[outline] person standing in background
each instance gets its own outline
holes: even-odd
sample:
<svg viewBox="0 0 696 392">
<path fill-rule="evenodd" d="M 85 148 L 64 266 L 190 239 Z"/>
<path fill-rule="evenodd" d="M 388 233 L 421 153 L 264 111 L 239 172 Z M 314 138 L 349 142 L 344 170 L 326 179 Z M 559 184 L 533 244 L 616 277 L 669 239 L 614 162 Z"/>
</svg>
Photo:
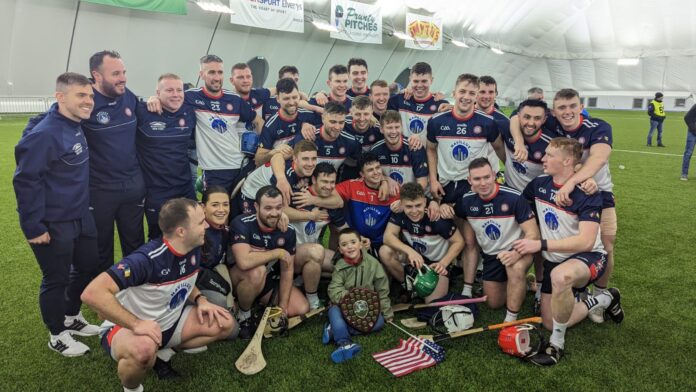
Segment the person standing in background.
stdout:
<svg viewBox="0 0 696 392">
<path fill-rule="evenodd" d="M 666 117 L 663 101 L 663 93 L 657 92 L 654 99 L 648 104 L 648 114 L 650 117 L 650 129 L 647 138 L 647 146 L 652 147 L 652 136 L 656 128 L 657 130 L 657 147 L 666 147 L 662 142 L 663 124 Z"/>
</svg>

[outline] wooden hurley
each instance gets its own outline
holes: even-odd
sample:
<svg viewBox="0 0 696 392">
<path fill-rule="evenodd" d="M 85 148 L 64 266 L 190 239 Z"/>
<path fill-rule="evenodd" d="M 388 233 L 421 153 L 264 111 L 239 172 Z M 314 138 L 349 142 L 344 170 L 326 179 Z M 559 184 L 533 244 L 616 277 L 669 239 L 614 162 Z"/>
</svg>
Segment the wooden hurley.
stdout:
<svg viewBox="0 0 696 392">
<path fill-rule="evenodd" d="M 455 332 L 447 334 L 438 335 L 434 336 L 430 335 L 420 335 L 419 338 L 425 340 L 431 340 L 435 342 L 464 336 L 478 333 L 490 330 L 500 329 L 516 325 L 530 323 L 534 323 L 538 324 L 542 322 L 542 317 L 531 317 L 514 321 L 497 324 Z"/>
<path fill-rule="evenodd" d="M 265 327 L 270 313 L 271 307 L 266 307 L 263 315 L 255 332 L 251 341 L 235 363 L 235 367 L 242 373 L 246 375 L 252 375 L 258 373 L 264 369 L 267 364 L 263 356 L 261 344 Z"/>
<path fill-rule="evenodd" d="M 435 302 L 424 304 L 397 304 L 391 307 L 394 312 L 431 307 L 437 307 L 449 305 L 461 305 L 465 304 L 485 302 L 487 299 L 487 295 L 482 297 L 461 299 L 457 300 L 443 301 L 439 302 Z"/>
</svg>

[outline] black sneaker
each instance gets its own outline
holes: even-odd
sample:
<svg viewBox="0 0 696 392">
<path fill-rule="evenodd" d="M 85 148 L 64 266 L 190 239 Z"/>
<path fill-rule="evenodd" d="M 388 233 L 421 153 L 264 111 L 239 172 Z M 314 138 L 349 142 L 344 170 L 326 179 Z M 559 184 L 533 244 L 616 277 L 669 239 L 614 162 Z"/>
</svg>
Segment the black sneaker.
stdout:
<svg viewBox="0 0 696 392">
<path fill-rule="evenodd" d="M 549 344 L 541 350 L 535 354 L 528 358 L 529 361 L 538 366 L 546 367 L 556 365 L 560 361 L 564 354 L 564 350 L 556 347 L 550 344 Z"/>
<path fill-rule="evenodd" d="M 257 325 L 256 324 L 253 317 L 249 317 L 239 323 L 239 331 L 238 338 L 242 340 L 250 340 L 253 336 L 256 330 Z"/>
<path fill-rule="evenodd" d="M 666 147 L 664 144 L 660 143 L 656 146 L 661 147 Z"/>
<path fill-rule="evenodd" d="M 164 361 L 157 357 L 154 365 L 153 368 L 159 380 L 176 380 L 181 378 L 181 374 L 172 368 L 171 361 Z"/>
<path fill-rule="evenodd" d="M 610 288 L 605 292 L 612 298 L 610 304 L 605 311 L 605 315 L 613 321 L 618 324 L 622 322 L 624 318 L 624 312 L 621 306 L 620 299 L 620 291 L 616 288 Z"/>
</svg>

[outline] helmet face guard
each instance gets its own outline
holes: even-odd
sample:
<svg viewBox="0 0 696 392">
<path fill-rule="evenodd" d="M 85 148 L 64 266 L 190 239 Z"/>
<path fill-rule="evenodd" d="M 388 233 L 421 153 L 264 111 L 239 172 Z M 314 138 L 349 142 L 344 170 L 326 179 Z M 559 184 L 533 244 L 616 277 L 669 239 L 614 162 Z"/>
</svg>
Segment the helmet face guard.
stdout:
<svg viewBox="0 0 696 392">
<path fill-rule="evenodd" d="M 417 270 L 415 277 L 411 276 L 406 278 L 412 280 L 412 287 L 416 294 L 420 297 L 426 297 L 433 293 L 439 281 L 439 275 L 427 265 L 423 265 L 423 267 L 419 270 Z"/>
<path fill-rule="evenodd" d="M 283 314 L 282 308 L 278 307 L 273 307 L 270 311 L 264 331 L 264 337 L 281 336 L 287 336 L 288 332 L 288 321 L 287 316 Z"/>
</svg>

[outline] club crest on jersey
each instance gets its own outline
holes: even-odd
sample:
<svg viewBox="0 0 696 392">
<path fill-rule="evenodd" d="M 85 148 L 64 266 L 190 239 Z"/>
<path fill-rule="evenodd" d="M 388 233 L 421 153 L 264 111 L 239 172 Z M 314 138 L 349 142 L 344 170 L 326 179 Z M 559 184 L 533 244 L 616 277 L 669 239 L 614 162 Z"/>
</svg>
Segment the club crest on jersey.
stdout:
<svg viewBox="0 0 696 392">
<path fill-rule="evenodd" d="M 96 116 L 97 121 L 101 124 L 108 124 L 110 121 L 110 117 L 108 113 L 103 111 L 102 112 L 98 112 Z"/>
<path fill-rule="evenodd" d="M 431 226 L 427 225 L 426 224 L 424 228 L 427 233 L 430 233 L 432 230 Z"/>
<path fill-rule="evenodd" d="M 153 121 L 155 122 L 150 122 L 150 128 L 154 131 L 162 131 L 166 129 L 166 123 L 157 121 Z"/>
<path fill-rule="evenodd" d="M 413 240 L 412 246 L 414 250 L 416 250 L 418 253 L 423 254 L 426 252 L 427 248 L 427 246 L 423 243 L 419 241 Z"/>
<path fill-rule="evenodd" d="M 403 162 L 407 163 L 409 160 L 408 155 L 404 155 L 403 158 Z"/>
<path fill-rule="evenodd" d="M 346 151 L 344 147 L 340 147 L 338 151 L 339 154 L 341 155 L 345 154 Z"/>
<path fill-rule="evenodd" d="M 252 104 L 256 105 L 257 103 L 257 102 L 256 98 L 252 98 L 251 100 Z"/>
<path fill-rule="evenodd" d="M 171 295 L 169 303 L 169 310 L 173 310 L 180 306 L 186 299 L 191 285 L 184 281 Z"/>
<path fill-rule="evenodd" d="M 543 156 L 543 155 L 540 151 L 536 151 L 533 155 L 535 159 L 540 160 Z"/>
<path fill-rule="evenodd" d="M 285 245 L 285 239 L 283 237 L 280 237 L 279 239 L 278 237 L 277 244 L 280 248 L 281 247 Z"/>
<path fill-rule="evenodd" d="M 555 211 L 551 210 L 553 209 L 546 208 L 543 213 L 544 217 L 544 221 L 546 225 L 550 230 L 554 231 L 558 230 L 559 226 L 559 223 L 558 216 Z"/>
<path fill-rule="evenodd" d="M 430 106 L 430 111 L 434 111 L 432 112 L 436 111 L 437 107 L 437 106 L 433 104 L 433 105 Z"/>
<path fill-rule="evenodd" d="M 83 148 L 80 142 L 73 144 L 72 150 L 75 155 L 79 155 L 83 152 Z"/>
<path fill-rule="evenodd" d="M 409 119 L 409 128 L 411 132 L 415 134 L 419 134 L 424 131 L 425 127 L 425 123 L 421 118 L 417 117 L 413 117 Z"/>
<path fill-rule="evenodd" d="M 501 206 L 501 211 L 503 212 L 507 212 L 509 209 L 509 205 L 507 203 L 503 203 Z"/>
<path fill-rule="evenodd" d="M 132 116 L 132 112 L 130 108 L 125 108 L 124 113 L 125 111 L 126 116 L 130 117 Z"/>
<path fill-rule="evenodd" d="M 309 236 L 314 235 L 312 234 L 316 233 L 316 223 L 313 221 L 308 221 L 305 226 L 304 229 L 305 234 Z"/>
<path fill-rule="evenodd" d="M 584 137 L 579 137 L 578 140 L 580 143 L 584 145 L 586 140 Z"/>
<path fill-rule="evenodd" d="M 469 154 L 469 150 L 470 146 L 466 142 L 458 141 L 453 144 L 452 149 L 452 156 L 455 160 L 460 162 L 464 161 L 468 158 Z"/>
<path fill-rule="evenodd" d="M 229 102 L 226 106 L 226 109 L 231 112 L 233 109 L 233 105 L 230 103 Z"/>
<path fill-rule="evenodd" d="M 483 131 L 482 130 L 481 126 L 477 125 L 475 126 L 474 127 L 473 131 L 475 134 L 479 134 Z"/>
<path fill-rule="evenodd" d="M 490 221 L 485 225 L 484 230 L 486 235 L 490 240 L 494 241 L 498 240 L 501 236 L 501 234 L 500 225 L 494 222 Z"/>
<path fill-rule="evenodd" d="M 227 130 L 227 124 L 224 120 L 217 117 L 216 117 L 212 119 L 211 124 L 211 128 L 221 134 L 224 134 Z"/>
<path fill-rule="evenodd" d="M 196 256 L 194 255 L 192 255 L 190 260 L 190 264 L 193 266 L 197 265 L 196 264 Z"/>
<path fill-rule="evenodd" d="M 521 174 L 526 174 L 527 172 L 527 171 L 526 167 L 522 164 L 516 161 L 513 161 L 512 165 L 513 165 L 514 170 Z"/>
<path fill-rule="evenodd" d="M 186 122 L 185 119 L 181 118 L 180 120 L 179 118 L 179 125 L 180 127 L 184 127 L 186 126 Z"/>
<path fill-rule="evenodd" d="M 378 217 L 381 215 L 376 209 L 372 208 L 368 208 L 365 210 L 364 217 L 364 222 L 367 226 L 372 227 L 376 225 L 378 221 Z"/>
<path fill-rule="evenodd" d="M 389 173 L 389 177 L 393 179 L 395 181 L 400 184 L 403 184 L 404 179 L 403 178 L 403 177 L 400 172 L 395 171 L 391 171 L 393 172 Z"/>
</svg>

